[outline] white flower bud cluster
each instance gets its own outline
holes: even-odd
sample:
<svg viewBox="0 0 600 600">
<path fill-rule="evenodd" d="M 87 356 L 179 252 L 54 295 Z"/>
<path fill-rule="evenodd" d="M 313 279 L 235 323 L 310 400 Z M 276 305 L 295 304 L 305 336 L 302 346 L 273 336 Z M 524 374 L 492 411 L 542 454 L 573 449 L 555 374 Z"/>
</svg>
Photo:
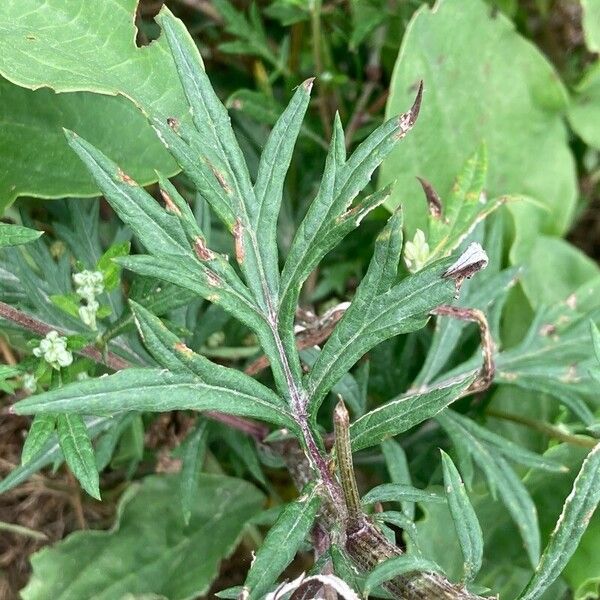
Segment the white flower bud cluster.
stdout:
<svg viewBox="0 0 600 600">
<path fill-rule="evenodd" d="M 73 275 L 73 281 L 76 287 L 75 292 L 81 299 L 85 301 L 85 304 L 79 308 L 79 314 L 81 321 L 95 331 L 97 328 L 96 317 L 99 307 L 96 297 L 104 291 L 104 283 L 103 274 L 99 271 L 93 271 L 85 270 Z"/>
<path fill-rule="evenodd" d="M 408 269 L 413 273 L 419 271 L 425 266 L 430 254 L 430 249 L 425 237 L 424 233 L 421 229 L 417 229 L 414 236 L 413 241 L 407 241 L 404 248 L 404 259 Z"/>
<path fill-rule="evenodd" d="M 67 338 L 59 335 L 57 331 L 51 330 L 40 343 L 38 347 L 33 350 L 33 354 L 37 357 L 43 357 L 45 361 L 55 369 L 59 369 L 71 365 L 73 361 L 73 355 L 67 348 Z"/>
</svg>

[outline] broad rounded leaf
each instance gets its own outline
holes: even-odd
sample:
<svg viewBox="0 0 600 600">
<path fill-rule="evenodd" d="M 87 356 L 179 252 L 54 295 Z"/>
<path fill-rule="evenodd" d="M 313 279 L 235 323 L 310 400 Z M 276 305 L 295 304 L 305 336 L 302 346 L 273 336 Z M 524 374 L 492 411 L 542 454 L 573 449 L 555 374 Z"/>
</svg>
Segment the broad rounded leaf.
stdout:
<svg viewBox="0 0 600 600">
<path fill-rule="evenodd" d="M 97 600 L 115 600 L 128 594 L 158 594 L 173 600 L 192 598 L 204 595 L 217 574 L 219 562 L 233 550 L 245 524 L 260 510 L 264 497 L 255 487 L 239 479 L 201 474 L 198 481 L 197 500 L 193 506 L 189 525 L 183 525 L 177 482 L 173 476 L 147 477 L 140 486 L 124 494 L 115 528 L 109 531 L 86 531 L 76 532 L 54 546 L 42 550 L 32 557 L 33 575 L 28 585 L 21 593 L 24 600 L 69 600 L 75 598 L 93 598 Z M 177 577 L 172 571 L 177 564 Z"/>
<path fill-rule="evenodd" d="M 143 185 L 156 181 L 156 169 L 172 175 L 179 169 L 154 132 L 141 112 L 125 98 L 104 96 L 87 92 L 57 94 L 48 89 L 32 90 L 17 86 L 0 77 L 0 103 L 3 108 L 3 125 L 0 131 L 0 155 L 3 165 L 0 175 L 0 212 L 18 197 L 24 195 L 45 198 L 54 198 L 78 196 L 96 196 L 101 193 L 87 170 L 68 146 L 63 134 L 63 128 L 73 129 L 118 161 L 121 166 Z"/>
<path fill-rule="evenodd" d="M 97 3 L 82 3 L 75 0 L 5 0 L 0 21 L 0 74 L 11 82 L 30 90 L 47 87 L 57 92 L 88 92 L 128 98 L 145 111 L 180 117 L 186 114 L 186 104 L 170 53 L 162 36 L 151 44 L 140 48 L 136 47 L 134 17 L 138 0 L 103 0 L 100 14 Z M 119 159 L 120 164 L 145 184 L 157 179 L 152 169 L 159 168 L 164 172 L 175 173 L 176 165 L 161 146 L 142 115 L 124 100 L 97 98 L 89 94 L 54 95 L 48 90 L 28 92 L 6 84 L 3 88 L 2 106 L 10 107 L 12 127 L 7 127 L 2 135 L 8 158 L 8 142 L 15 136 L 14 127 L 19 126 L 19 155 L 26 156 L 25 166 L 12 170 L 11 179 L 0 188 L 0 201 L 4 206 L 21 194 L 51 197 L 98 194 L 97 188 L 81 166 L 68 156 L 65 141 L 58 138 L 60 127 L 71 127 L 89 138 L 103 150 Z M 30 144 L 23 145 L 23 126 L 30 136 Z M 39 121 L 45 122 L 45 130 L 39 130 Z M 16 106 L 13 95 L 22 99 Z"/>
<path fill-rule="evenodd" d="M 411 135 L 391 153 L 382 166 L 382 183 L 398 181 L 387 205 L 392 208 L 403 202 L 410 236 L 417 226 L 423 228 L 427 210 L 423 193 L 415 176 L 421 176 L 430 181 L 443 199 L 447 195 L 465 160 L 485 141 L 489 154 L 488 193 L 490 197 L 516 193 L 533 197 L 547 205 L 551 212 L 543 212 L 545 231 L 553 233 L 564 233 L 572 217 L 576 198 L 576 179 L 573 159 L 566 142 L 566 134 L 562 116 L 567 104 L 567 95 L 552 67 L 535 47 L 515 32 L 513 24 L 501 13 L 495 14 L 484 0 L 440 0 L 432 10 L 425 5 L 415 14 L 406 31 L 393 74 L 387 110 L 388 115 L 396 114 L 406 105 L 420 79 L 425 83 L 421 116 Z M 541 212 L 538 208 L 528 206 L 531 211 Z"/>
</svg>

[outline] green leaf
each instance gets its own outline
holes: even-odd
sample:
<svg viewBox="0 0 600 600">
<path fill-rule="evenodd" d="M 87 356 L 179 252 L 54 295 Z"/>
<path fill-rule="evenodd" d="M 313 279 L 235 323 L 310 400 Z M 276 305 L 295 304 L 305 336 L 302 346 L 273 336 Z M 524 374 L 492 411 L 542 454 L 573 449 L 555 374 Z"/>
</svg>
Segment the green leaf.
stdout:
<svg viewBox="0 0 600 600">
<path fill-rule="evenodd" d="M 109 465 L 119 442 L 126 430 L 131 427 L 133 422 L 140 419 L 140 416 L 135 413 L 128 413 L 114 419 L 114 422 L 108 430 L 100 436 L 94 445 L 96 460 L 96 467 L 99 473 Z"/>
<path fill-rule="evenodd" d="M 379 485 L 371 489 L 360 501 L 364 504 L 372 504 L 378 502 L 388 502 L 401 501 L 443 503 L 447 500 L 440 494 L 419 489 L 409 485 L 394 483 L 388 483 Z"/>
<path fill-rule="evenodd" d="M 483 537 L 477 516 L 467 494 L 459 473 L 451 459 L 446 453 L 440 450 L 442 459 L 443 474 L 447 500 L 459 541 L 464 560 L 464 577 L 467 582 L 474 580 L 481 568 L 483 556 Z"/>
<path fill-rule="evenodd" d="M 4 124 L 0 133 L 0 157 L 4 165 L 0 178 L 0 213 L 19 196 L 50 198 L 96 196 L 100 194 L 97 186 L 85 168 L 69 148 L 63 134 L 63 127 L 74 130 L 117 160 L 129 172 L 145 186 L 156 180 L 155 168 L 173 174 L 177 169 L 177 165 L 158 139 L 143 114 L 128 99 L 83 92 L 57 94 L 47 88 L 34 90 L 18 87 L 0 76 L 0 102 L 3 107 Z M 46 28 L 56 21 L 56 12 L 46 22 Z M 7 66 L 3 61 L 4 55 L 0 59 L 0 72 Z M 0 17 L 0 30 L 4 19 Z"/>
<path fill-rule="evenodd" d="M 192 256 L 192 250 L 177 218 L 167 212 L 141 187 L 112 161 L 92 145 L 72 132 L 66 130 L 67 141 L 85 164 L 109 202 L 122 220 L 129 225 L 148 250 L 154 254 L 166 254 Z"/>
<path fill-rule="evenodd" d="M 381 512 L 374 513 L 373 517 L 379 522 L 388 523 L 394 525 L 407 534 L 410 540 L 414 545 L 417 551 L 419 546 L 418 533 L 415 523 L 405 512 L 393 511 L 383 511 Z M 410 504 L 403 501 L 403 505 Z"/>
<path fill-rule="evenodd" d="M 573 485 L 572 491 L 565 503 L 559 519 L 533 576 L 526 588 L 519 598 L 523 600 L 537 600 L 562 572 L 567 563 L 575 551 L 600 500 L 600 443 L 589 454 L 585 460 Z"/>
<path fill-rule="evenodd" d="M 236 238 L 236 258 L 258 303 L 266 310 L 278 296 L 279 275 L 277 261 L 267 250 L 267 245 L 259 244 L 256 229 L 259 207 L 244 158 L 231 126 L 227 111 L 216 95 L 204 70 L 198 49 L 180 21 L 174 18 L 170 11 L 164 10 L 157 19 L 165 33 L 192 115 L 197 134 L 194 138 L 199 145 L 195 148 L 200 154 L 200 163 L 205 163 L 203 175 L 196 176 L 199 167 L 185 171 L 198 187 L 198 191 L 215 206 L 213 187 L 221 188 L 218 193 L 224 206 L 230 213 L 227 219 Z M 169 139 L 163 137 L 176 159 L 180 160 L 180 155 L 169 143 Z M 210 191 L 206 189 L 206 176 L 210 180 Z M 229 218 L 235 214 L 235 224 Z M 166 126 L 159 120 L 158 125 Z"/>
<path fill-rule="evenodd" d="M 485 473 L 486 479 L 493 496 L 499 495 L 519 530 L 531 564 L 537 564 L 540 552 L 540 535 L 538 523 L 537 511 L 531 497 L 522 482 L 503 457 L 499 453 L 496 447 L 490 448 L 467 429 L 451 410 L 446 410 L 436 418 L 453 440 L 460 439 L 475 462 Z"/>
<path fill-rule="evenodd" d="M 81 416 L 69 414 L 60 414 L 57 418 L 57 429 L 59 441 L 62 452 L 69 467 L 85 491 L 96 499 L 100 500 L 99 480 L 94 453 L 85 423 Z M 54 391 L 59 392 L 60 388 Z"/>
<path fill-rule="evenodd" d="M 441 567 L 434 562 L 419 556 L 402 555 L 396 557 L 390 558 L 377 565 L 368 576 L 365 583 L 364 594 L 367 598 L 371 591 L 384 583 L 401 575 L 413 572 L 441 572 Z"/>
<path fill-rule="evenodd" d="M 204 461 L 207 445 L 208 438 L 207 421 L 200 421 L 192 432 L 186 439 L 184 452 L 182 458 L 182 466 L 179 485 L 181 498 L 181 502 L 185 524 L 188 525 L 192 514 L 193 507 L 197 501 L 198 483 L 200 476 L 200 470 Z"/>
<path fill-rule="evenodd" d="M 269 531 L 253 562 L 243 587 L 249 592 L 249 600 L 262 598 L 283 571 L 293 559 L 297 551 L 312 527 L 320 502 L 320 497 L 315 487 L 308 487 L 303 490 L 301 497 L 286 506 L 274 525 Z"/>
<path fill-rule="evenodd" d="M 256 231 L 260 233 L 261 244 L 266 246 L 265 260 L 278 271 L 277 230 L 277 225 L 282 199 L 285 177 L 291 161 L 294 145 L 299 134 L 303 119 L 309 103 L 313 80 L 309 79 L 299 86 L 285 111 L 281 114 L 270 135 L 263 150 L 260 160 L 254 190 L 258 207 L 258 211 L 252 224 Z"/>
<path fill-rule="evenodd" d="M 151 132 L 143 117 L 123 100 L 99 97 L 93 94 L 54 94 L 39 87 L 48 87 L 57 92 L 93 92 L 100 94 L 124 96 L 146 111 L 150 110 L 179 118 L 186 114 L 185 98 L 163 36 L 148 46 L 137 48 L 135 41 L 136 33 L 134 15 L 137 4 L 135 0 L 110 0 L 103 18 L 99 19 L 95 7 L 64 3 L 58 0 L 42 5 L 36 0 L 12 0 L 4 4 L 0 27 L 0 74 L 10 81 L 34 92 L 5 87 L 12 94 L 26 97 L 26 101 L 2 103 L 21 111 L 16 116 L 32 130 L 35 114 L 51 115 L 49 132 L 42 131 L 35 120 L 35 137 L 30 143 L 44 168 L 25 171 L 20 188 L 10 190 L 12 200 L 16 194 L 34 193 L 46 197 L 60 197 L 66 194 L 97 194 L 96 186 L 68 155 L 65 144 L 58 136 L 61 127 L 72 127 L 113 155 L 145 185 L 155 180 L 154 168 L 173 174 L 176 167 Z M 103 115 L 103 136 L 98 131 L 99 114 Z M 57 152 L 40 152 L 40 147 L 56 148 Z M 29 152 L 24 163 L 31 168 Z M 24 172 L 23 166 L 14 173 Z M 20 128 L 19 143 L 23 140 Z"/>
<path fill-rule="evenodd" d="M 61 295 L 51 295 L 49 298 L 53 305 L 57 307 L 66 313 L 78 319 L 79 319 L 80 298 L 74 293 Z"/>
<path fill-rule="evenodd" d="M 296 426 L 285 410 L 270 396 L 266 399 L 245 391 L 228 387 L 229 378 L 213 385 L 192 374 L 167 372 L 163 369 L 141 368 L 131 368 L 108 376 L 71 383 L 58 390 L 53 390 L 24 399 L 14 405 L 16 414 L 59 413 L 101 415 L 129 411 L 167 412 L 173 410 L 195 410 L 200 411 L 213 410 L 260 419 L 294 430 Z"/>
<path fill-rule="evenodd" d="M 487 181 L 488 196 L 494 199 L 506 194 L 518 194 L 534 198 L 549 208 L 547 212 L 530 205 L 526 207 L 529 214 L 540 215 L 544 232 L 555 234 L 564 233 L 573 217 L 577 195 L 576 173 L 562 118 L 568 104 L 568 97 L 559 77 L 542 53 L 530 42 L 516 33 L 514 24 L 502 14 L 494 14 L 484 0 L 467 0 L 463 2 L 440 0 L 434 8 L 424 5 L 415 13 L 405 32 L 392 77 L 386 114 L 392 115 L 405 105 L 420 79 L 425 81 L 425 89 L 421 119 L 413 134 L 388 157 L 382 165 L 381 184 L 396 180 L 395 192 L 387 203 L 393 209 L 401 202 L 405 206 L 407 231 L 411 238 L 417 226 L 424 230 L 427 210 L 416 175 L 431 182 L 442 198 L 448 195 L 454 178 L 466 160 L 485 142 L 489 152 L 489 170 Z"/>
<path fill-rule="evenodd" d="M 350 427 L 350 432 L 352 447 L 354 451 L 377 444 L 390 437 L 397 435 L 434 416 L 460 397 L 475 379 L 476 373 L 471 373 L 458 379 L 445 382 L 422 392 L 407 393 L 387 402 L 353 422 Z"/>
<path fill-rule="evenodd" d="M 120 282 L 120 268 L 118 264 L 113 261 L 114 258 L 122 256 L 127 256 L 129 253 L 131 244 L 128 240 L 127 242 L 116 243 L 109 247 L 100 258 L 97 264 L 97 268 L 103 275 L 105 289 L 112 290 L 116 288 Z"/>
<path fill-rule="evenodd" d="M 343 131 L 339 115 L 335 119 L 334 128 L 320 188 L 296 232 L 281 275 L 280 310 L 280 329 L 284 334 L 293 321 L 293 317 L 302 284 L 324 256 L 358 225 L 368 212 L 386 200 L 391 188 L 384 188 L 350 209 L 352 202 L 368 183 L 372 174 L 394 147 L 412 128 L 419 113 L 421 98 L 420 87 L 411 109 L 403 114 L 392 118 L 379 127 L 360 144 L 350 158 L 346 160 Z M 287 345 L 291 346 L 292 340 L 286 339 Z"/>
<path fill-rule="evenodd" d="M 583 10 L 582 23 L 587 47 L 592 52 L 600 52 L 600 8 L 597 1 L 593 0 L 581 0 L 582 10 Z"/>
<path fill-rule="evenodd" d="M 175 116 L 183 115 L 186 109 L 184 96 L 173 66 L 173 60 L 162 36 L 150 45 L 138 48 L 135 42 L 136 29 L 133 16 L 137 5 L 136 0 L 109 0 L 100 20 L 96 6 L 52 0 L 43 5 L 36 0 L 9 0 L 3 4 L 3 13 L 0 22 L 0 74 L 21 86 L 33 89 L 49 87 L 58 92 L 88 91 L 110 95 L 124 95 L 140 107 Z"/>
<path fill-rule="evenodd" d="M 588 71 L 584 76 L 581 82 L 576 86 L 574 98 L 570 105 L 568 115 L 570 124 L 577 134 L 588 144 L 596 149 L 600 149 L 600 63 L 596 62 Z M 598 45 L 600 48 L 600 34 L 599 36 Z"/>
<path fill-rule="evenodd" d="M 38 231 L 17 225 L 13 225 L 0 222 L 0 248 L 25 244 L 35 240 L 40 237 L 43 233 L 42 231 Z"/>
<path fill-rule="evenodd" d="M 460 245 L 473 230 L 475 226 L 505 202 L 507 197 L 488 201 L 485 190 L 487 167 L 487 157 L 486 146 L 482 146 L 477 152 L 466 161 L 455 180 L 447 199 L 440 199 L 433 187 L 425 179 L 420 179 L 426 198 L 428 208 L 427 223 L 427 237 L 428 255 L 425 264 L 447 256 Z M 405 259 L 413 272 L 422 267 L 417 264 L 409 264 L 405 251 Z"/>
<path fill-rule="evenodd" d="M 37 415 L 33 419 L 23 446 L 21 458 L 22 465 L 29 463 L 40 455 L 46 446 L 48 441 L 55 429 L 56 419 L 55 415 Z"/>
<path fill-rule="evenodd" d="M 538 310 L 528 332 L 518 345 L 499 354 L 496 360 L 496 382 L 550 395 L 565 405 L 586 425 L 594 423 L 594 415 L 585 402 L 596 393 L 597 384 L 590 373 L 590 367 L 597 365 L 591 341 L 589 325 L 590 316 L 597 315 L 597 302 L 600 277 L 595 277 L 563 300 Z"/>
<path fill-rule="evenodd" d="M 265 33 L 257 6 L 253 3 L 250 9 L 250 20 L 246 18 L 244 14 L 235 9 L 228 0 L 214 0 L 216 9 L 225 22 L 227 32 L 244 41 L 238 41 L 226 42 L 219 44 L 219 49 L 224 52 L 228 52 L 236 54 L 248 54 L 261 57 L 277 68 L 281 66 L 271 48 Z"/>
<path fill-rule="evenodd" d="M 258 403 L 266 406 L 279 407 L 282 420 L 288 416 L 287 407 L 280 397 L 267 387 L 242 372 L 213 363 L 204 357 L 193 352 L 165 327 L 160 320 L 140 305 L 131 301 L 130 304 L 134 313 L 140 336 L 146 347 L 158 363 L 175 373 L 189 374 L 195 376 L 205 383 L 219 389 L 228 388 L 232 394 L 241 393 L 247 397 L 254 397 Z"/>
<path fill-rule="evenodd" d="M 203 263 L 194 264 L 182 257 L 173 256 L 165 257 L 142 255 L 117 258 L 116 260 L 121 266 L 141 275 L 158 278 L 183 288 L 215 303 L 259 334 L 264 336 L 265 328 L 265 322 L 253 300 L 249 298 L 247 290 L 240 281 L 238 285 L 232 285 L 217 275 L 216 271 Z M 218 269 L 221 259 L 215 258 Z"/>
<path fill-rule="evenodd" d="M 403 222 L 403 214 L 399 208 L 389 219 L 386 225 L 376 239 L 374 250 L 368 269 L 356 292 L 352 302 L 353 310 L 361 310 L 379 295 L 386 293 L 396 283 L 398 276 L 398 268 L 403 240 L 402 230 Z"/>
<path fill-rule="evenodd" d="M 517 238 L 510 251 L 510 259 L 513 264 L 526 266 L 520 282 L 530 303 L 534 309 L 560 302 L 578 288 L 594 277 L 600 275 L 600 270 L 597 264 L 580 250 L 563 239 L 537 234 L 535 224 L 525 225 L 522 221 L 528 217 L 520 213 L 515 213 L 514 220 L 515 226 L 524 230 L 524 238 Z M 561 273 L 561 277 L 556 277 L 554 273 Z M 516 206 L 511 206 L 513 214 Z"/>
<path fill-rule="evenodd" d="M 146 291 L 141 296 L 136 296 L 136 300 L 142 305 L 154 314 L 162 315 L 172 310 L 189 304 L 192 300 L 196 298 L 196 293 L 167 282 L 161 283 L 158 285 L 153 285 L 150 290 Z M 103 340 L 109 340 L 129 329 L 134 325 L 133 313 L 125 311 L 122 316 L 113 323 L 110 326 L 103 335 Z M 129 297 L 134 297 L 131 293 Z"/>
<path fill-rule="evenodd" d="M 407 485 L 412 485 L 412 482 L 406 455 L 401 445 L 393 439 L 386 439 L 381 443 L 381 447 L 384 457 L 387 469 L 392 483 L 397 483 Z M 413 502 L 407 501 L 401 501 L 403 513 L 407 515 L 410 519 L 414 519 L 415 511 L 415 506 Z"/>
<path fill-rule="evenodd" d="M 176 187 L 165 177 L 159 174 L 159 180 L 161 195 L 165 203 L 166 210 L 176 215 L 180 221 L 190 243 L 194 245 L 198 241 L 201 245 L 202 250 L 207 256 L 209 253 L 205 235 L 197 220 L 192 208 L 184 197 L 182 197 Z"/>
<path fill-rule="evenodd" d="M 600 331 L 594 322 L 590 319 L 589 323 L 592 340 L 594 353 L 597 362 L 600 364 Z"/>
<path fill-rule="evenodd" d="M 335 386 L 331 390 L 333 394 L 341 396 L 348 407 L 355 416 L 360 415 L 364 412 L 364 399 L 361 395 L 361 391 L 355 377 L 353 377 L 350 373 L 346 373 Z M 300 353 L 300 357 L 303 363 L 310 368 L 316 360 L 320 352 L 319 348 L 314 347 L 303 349 Z M 364 364 L 368 364 L 366 361 Z"/>
<path fill-rule="evenodd" d="M 0 494 L 7 492 L 25 481 L 31 476 L 43 468 L 52 465 L 60 464 L 63 457 L 58 440 L 57 435 L 53 434 L 38 454 L 34 457 L 26 464 L 14 468 L 5 478 L 0 481 Z M 89 418 L 85 421 L 89 436 L 92 438 L 111 427 L 116 420 L 111 417 L 94 417 Z"/>
<path fill-rule="evenodd" d="M 221 476 L 201 474 L 189 524 L 184 526 L 180 506 L 179 490 L 175 476 L 146 477 L 140 485 L 133 485 L 121 501 L 115 526 L 109 531 L 81 531 L 70 535 L 64 540 L 35 554 L 32 558 L 33 574 L 26 588 L 21 592 L 24 600 L 67 600 L 71 598 L 94 598 L 98 600 L 113 600 L 128 594 L 157 594 L 173 600 L 181 600 L 205 595 L 218 573 L 220 561 L 235 549 L 247 521 L 261 509 L 265 498 L 255 487 L 241 480 Z"/>
<path fill-rule="evenodd" d="M 543 470 L 550 472 L 564 472 L 568 470 L 567 467 L 551 459 L 531 451 L 491 431 L 487 428 L 479 425 L 471 419 L 456 412 L 448 412 L 444 413 L 444 417 L 451 420 L 469 432 L 472 436 L 480 441 L 485 443 L 492 449 L 506 458 L 517 463 L 531 468 Z"/>
<path fill-rule="evenodd" d="M 344 373 L 370 349 L 388 338 L 422 328 L 428 320 L 430 311 L 439 305 L 451 302 L 455 294 L 454 280 L 442 277 L 451 262 L 445 261 L 430 266 L 415 274 L 406 278 L 386 292 L 376 296 L 364 311 L 357 312 L 350 307 L 335 328 L 306 379 L 306 385 L 311 399 L 309 403 L 309 414 L 315 415 L 325 395 Z"/>
</svg>

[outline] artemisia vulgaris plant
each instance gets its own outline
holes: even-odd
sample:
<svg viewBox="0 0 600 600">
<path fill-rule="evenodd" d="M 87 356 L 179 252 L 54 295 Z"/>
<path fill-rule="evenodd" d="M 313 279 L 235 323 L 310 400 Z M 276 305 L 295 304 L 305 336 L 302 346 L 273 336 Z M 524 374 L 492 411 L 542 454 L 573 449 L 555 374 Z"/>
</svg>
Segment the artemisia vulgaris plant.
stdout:
<svg viewBox="0 0 600 600">
<path fill-rule="evenodd" d="M 76 300 L 58 296 L 53 303 L 70 313 L 68 324 L 59 332 L 40 311 L 34 316 L 3 302 L 1 316 L 39 336 L 34 353 L 50 371 L 49 390 L 31 395 L 12 406 L 15 414 L 35 415 L 26 446 L 24 466 L 2 483 L 5 490 L 48 462 L 48 444 L 56 427 L 63 455 L 87 491 L 98 497 L 98 472 L 90 439 L 113 419 L 133 412 L 189 410 L 250 434 L 260 446 L 283 460 L 299 490 L 298 499 L 285 505 L 256 554 L 243 587 L 233 593 L 241 599 L 318 597 L 324 588 L 347 599 L 370 593 L 407 600 L 473 600 L 486 591 L 472 584 L 483 562 L 483 535 L 463 481 L 470 487 L 475 462 L 517 525 L 530 560 L 538 566 L 521 599 L 538 598 L 559 575 L 578 542 L 600 496 L 600 451 L 595 447 L 585 461 L 542 558 L 534 502 L 506 459 L 534 468 L 560 472 L 562 465 L 501 438 L 448 406 L 459 399 L 485 391 L 494 380 L 526 381 L 530 389 L 543 385 L 525 368 L 548 343 L 536 324 L 521 345 L 500 353 L 496 342 L 503 298 L 517 277 L 517 269 L 501 270 L 497 258 L 497 228 L 489 227 L 484 236 L 474 237 L 475 226 L 507 199 L 488 200 L 484 194 L 486 164 L 485 147 L 466 163 L 449 198 L 442 201 L 428 181 L 422 181 L 429 210 L 428 226 L 403 245 L 403 211 L 393 213 L 378 236 L 368 269 L 349 304 L 339 305 L 319 320 L 299 307 L 301 287 L 323 258 L 388 198 L 389 187 L 361 196 L 378 165 L 416 124 L 424 87 L 418 84 L 413 107 L 379 126 L 347 157 L 341 120 L 336 116 L 321 183 L 283 261 L 278 252 L 277 227 L 286 174 L 310 99 L 312 79 L 300 85 L 268 137 L 253 181 L 225 109 L 212 88 L 195 45 L 180 22 L 164 9 L 159 18 L 189 104 L 189 118 L 176 119 L 164 114 L 148 115 L 155 131 L 233 239 L 231 258 L 210 248 L 207 235 L 187 201 L 167 178 L 160 178 L 162 205 L 106 156 L 74 132 L 66 132 L 69 144 L 83 161 L 117 215 L 131 229 L 147 253 L 128 254 L 128 244 L 113 248 L 92 270 L 81 271 L 76 278 Z M 202 298 L 232 316 L 255 334 L 264 355 L 245 372 L 218 364 L 191 350 L 157 315 L 163 314 L 159 300 L 129 301 L 130 315 L 96 338 L 77 340 L 75 321 L 95 331 L 102 316 L 101 295 L 118 284 L 118 266 L 178 291 L 179 305 Z M 426 362 L 410 391 L 369 411 L 355 402 L 350 420 L 341 383 L 361 357 L 386 340 L 425 328 L 432 315 L 438 318 Z M 407 553 L 396 544 L 390 524 L 412 535 L 416 503 L 446 504 L 464 559 L 462 579 L 452 582 L 441 567 L 411 545 Z M 443 489 L 414 488 L 406 476 L 404 452 L 394 437 L 432 418 L 447 433 L 457 450 L 460 471 L 443 451 L 440 464 Z M 380 445 L 393 481 L 372 489 L 361 499 L 354 475 L 353 454 Z M 591 339 L 587 317 L 563 315 L 572 303 L 542 313 L 544 324 L 560 324 L 562 339 Z M 314 572 L 277 587 L 277 580 L 308 537 L 317 555 Z M 443 370 L 468 322 L 476 323 L 480 331 L 480 351 L 451 371 Z M 126 326 L 133 317 L 146 353 L 138 365 L 112 341 Z M 93 378 L 64 378 L 75 352 L 115 373 Z M 585 422 L 591 417 L 585 403 L 571 396 L 569 408 Z M 31 241 L 25 230 L 10 228 L 2 244 Z M 561 361 L 561 348 L 552 347 L 543 360 Z M 401 510 L 373 511 L 380 503 L 398 503 Z M 268 365 L 273 379 L 251 377 Z M 333 393 L 340 395 L 334 410 L 325 401 Z"/>
</svg>

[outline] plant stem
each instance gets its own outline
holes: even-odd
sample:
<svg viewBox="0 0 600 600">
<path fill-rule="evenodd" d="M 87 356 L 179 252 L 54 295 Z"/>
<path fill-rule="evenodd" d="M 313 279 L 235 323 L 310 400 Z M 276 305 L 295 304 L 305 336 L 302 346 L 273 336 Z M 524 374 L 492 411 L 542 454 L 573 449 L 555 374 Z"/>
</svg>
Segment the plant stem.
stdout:
<svg viewBox="0 0 600 600">
<path fill-rule="evenodd" d="M 25 536 L 41 541 L 48 541 L 47 535 L 41 532 L 22 526 L 2 521 L 0 521 L 0 531 L 5 531 L 16 534 Z"/>
<path fill-rule="evenodd" d="M 354 472 L 349 431 L 349 414 L 341 397 L 334 411 L 334 423 L 335 445 L 336 463 L 343 492 L 347 511 L 347 517 L 349 521 L 359 522 L 362 518 L 362 509 Z"/>
<path fill-rule="evenodd" d="M 68 334 L 33 317 L 3 302 L 0 302 L 0 317 L 10 321 L 40 336 L 44 336 L 52 330 L 56 330 L 62 335 L 68 335 Z M 114 353 L 109 352 L 103 353 L 93 345 L 91 344 L 77 351 L 77 353 L 87 357 L 114 370 L 120 370 L 131 366 L 129 363 Z"/>
<path fill-rule="evenodd" d="M 221 413 L 214 411 L 206 411 L 205 415 L 210 419 L 221 422 L 251 436 L 258 442 L 262 441 L 270 431 L 269 427 L 261 423 L 240 417 Z M 53 330 L 57 330 L 62 336 L 67 334 L 3 302 L 0 302 L 0 317 L 10 321 L 33 333 L 42 336 Z M 132 367 L 128 362 L 111 352 L 103 353 L 94 346 L 90 345 L 81 349 L 77 353 L 87 357 L 116 371 Z"/>
<path fill-rule="evenodd" d="M 505 412 L 489 408 L 485 414 L 490 417 L 514 422 L 538 431 L 550 437 L 566 443 L 586 448 L 593 448 L 597 444 L 597 440 L 583 436 L 570 434 L 553 425 L 533 419 L 520 415 Z"/>
</svg>

